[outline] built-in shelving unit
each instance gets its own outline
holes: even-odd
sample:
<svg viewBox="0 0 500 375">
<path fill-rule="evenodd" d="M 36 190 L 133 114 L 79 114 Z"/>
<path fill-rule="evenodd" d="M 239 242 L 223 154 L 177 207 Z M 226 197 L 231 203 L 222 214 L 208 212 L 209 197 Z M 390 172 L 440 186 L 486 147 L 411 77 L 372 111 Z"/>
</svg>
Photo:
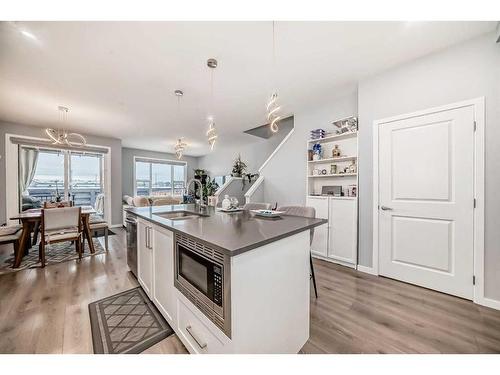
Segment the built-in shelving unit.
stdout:
<svg viewBox="0 0 500 375">
<path fill-rule="evenodd" d="M 311 175 L 307 177 L 313 178 L 317 178 L 334 177 L 342 177 L 357 176 L 357 173 L 338 173 L 336 174 L 315 175 Z"/>
<path fill-rule="evenodd" d="M 357 156 L 341 156 L 343 157 L 330 158 L 315 160 L 311 160 L 307 162 L 310 163 L 318 163 L 316 164 L 322 163 L 339 162 L 346 161 L 357 160 Z"/>
<path fill-rule="evenodd" d="M 323 138 L 309 140 L 308 143 L 312 144 L 317 143 L 321 143 L 332 142 L 344 139 L 352 138 L 356 138 L 358 133 L 359 132 L 345 132 L 347 133 L 331 135 Z"/>
<path fill-rule="evenodd" d="M 332 135 L 319 139 L 307 140 L 307 150 L 312 150 L 316 143 L 321 144 L 322 151 L 319 160 L 307 160 L 307 176 L 306 199 L 307 205 L 316 208 L 316 217 L 328 219 L 328 225 L 316 227 L 311 248 L 313 256 L 322 259 L 354 268 L 357 266 L 358 194 L 358 131 Z M 324 186 L 341 186 L 345 196 L 329 196 L 321 195 Z M 334 158 L 332 151 L 336 144 L 340 150 L 340 156 Z M 356 196 L 347 196 L 347 191 L 352 190 L 352 186 L 356 186 Z M 354 162 L 356 166 L 354 173 L 348 170 L 344 172 L 345 168 L 350 166 Z M 336 173 L 330 173 L 335 170 L 336 165 Z"/>
</svg>

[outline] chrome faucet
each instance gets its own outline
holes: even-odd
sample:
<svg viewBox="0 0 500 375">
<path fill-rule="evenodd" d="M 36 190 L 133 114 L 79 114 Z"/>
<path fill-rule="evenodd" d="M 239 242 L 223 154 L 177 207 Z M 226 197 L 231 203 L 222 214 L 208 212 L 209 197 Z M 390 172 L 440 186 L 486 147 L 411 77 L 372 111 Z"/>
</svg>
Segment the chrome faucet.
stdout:
<svg viewBox="0 0 500 375">
<path fill-rule="evenodd" d="M 193 182 L 199 184 L 200 194 L 200 199 L 199 206 L 201 207 L 205 207 L 203 192 L 203 186 L 200 180 L 193 178 L 187 183 L 186 190 L 186 195 L 188 195 L 190 186 Z"/>
</svg>

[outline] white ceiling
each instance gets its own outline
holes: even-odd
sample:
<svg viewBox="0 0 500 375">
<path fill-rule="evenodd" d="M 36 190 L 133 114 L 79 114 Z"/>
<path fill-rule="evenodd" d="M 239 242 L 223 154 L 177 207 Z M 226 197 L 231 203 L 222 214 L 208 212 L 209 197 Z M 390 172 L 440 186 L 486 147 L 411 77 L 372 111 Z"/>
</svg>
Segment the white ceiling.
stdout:
<svg viewBox="0 0 500 375">
<path fill-rule="evenodd" d="M 185 154 L 197 156 L 209 153 L 205 135 L 210 94 L 207 58 L 214 57 L 220 61 L 215 73 L 215 95 L 214 112 L 221 142 L 236 144 L 249 138 L 242 131 L 265 123 L 265 103 L 272 85 L 272 22 L 0 22 L 0 119 L 43 127 L 58 124 L 57 105 L 70 107 L 67 127 L 83 133 L 121 138 L 124 146 L 171 152 L 176 139 L 182 135 L 190 146 Z M 312 98 L 346 85 L 354 84 L 362 78 L 486 32 L 494 30 L 496 22 L 280 22 L 276 24 L 277 34 L 276 80 L 285 114 L 291 114 L 311 102 Z M 181 88 L 185 94 L 181 102 L 181 117 L 177 119 L 177 100 L 172 92 Z"/>
</svg>

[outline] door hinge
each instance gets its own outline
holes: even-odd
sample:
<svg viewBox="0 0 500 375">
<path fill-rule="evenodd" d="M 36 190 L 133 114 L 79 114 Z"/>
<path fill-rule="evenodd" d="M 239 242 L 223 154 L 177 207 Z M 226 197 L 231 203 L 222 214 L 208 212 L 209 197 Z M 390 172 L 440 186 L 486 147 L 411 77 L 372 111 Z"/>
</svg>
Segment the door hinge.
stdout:
<svg viewBox="0 0 500 375">
<path fill-rule="evenodd" d="M 473 207 L 476 208 L 476 198 L 474 198 L 473 201 Z"/>
<path fill-rule="evenodd" d="M 477 124 L 475 120 L 474 122 L 474 131 L 478 130 L 477 129 Z"/>
<path fill-rule="evenodd" d="M 476 278 L 474 274 L 473 279 L 473 285 L 477 284 L 476 283 Z"/>
</svg>

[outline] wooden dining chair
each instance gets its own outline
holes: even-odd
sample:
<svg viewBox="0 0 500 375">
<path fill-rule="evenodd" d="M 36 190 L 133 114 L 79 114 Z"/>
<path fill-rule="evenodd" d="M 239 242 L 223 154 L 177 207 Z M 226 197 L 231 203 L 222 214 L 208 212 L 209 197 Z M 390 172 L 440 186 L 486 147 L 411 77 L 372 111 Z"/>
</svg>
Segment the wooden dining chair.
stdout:
<svg viewBox="0 0 500 375">
<path fill-rule="evenodd" d="M 67 201 L 53 202 L 49 202 L 47 201 L 43 202 L 43 208 L 46 209 L 53 208 L 68 207 L 72 207 L 74 204 L 74 202 L 69 200 Z M 38 241 L 38 236 L 40 232 L 40 222 L 36 222 L 34 226 L 33 233 L 32 246 L 36 245 Z"/>
<path fill-rule="evenodd" d="M 315 208 L 306 206 L 282 206 L 277 209 L 277 211 L 283 211 L 285 215 L 295 216 L 299 216 L 311 218 L 315 218 Z M 311 249 L 309 249 L 310 257 L 310 271 L 311 269 L 310 278 L 312 279 L 316 298 L 318 298 L 318 296 L 315 276 L 313 263 L 312 258 Z M 313 240 L 314 234 L 314 227 L 310 231 L 310 246 Z"/>
<path fill-rule="evenodd" d="M 52 202 L 46 201 L 43 203 L 43 207 L 44 209 L 51 208 L 55 208 L 72 207 L 74 206 L 74 202 L 70 200 L 66 200 L 68 201 Z"/>
<path fill-rule="evenodd" d="M 82 251 L 81 236 L 82 232 L 81 207 L 61 207 L 63 208 L 46 209 L 42 209 L 41 222 L 41 237 L 39 249 L 39 257 L 43 267 L 45 267 L 46 260 L 45 257 L 45 246 L 52 243 L 64 242 L 73 240 L 80 259 L 82 258 Z"/>
</svg>

